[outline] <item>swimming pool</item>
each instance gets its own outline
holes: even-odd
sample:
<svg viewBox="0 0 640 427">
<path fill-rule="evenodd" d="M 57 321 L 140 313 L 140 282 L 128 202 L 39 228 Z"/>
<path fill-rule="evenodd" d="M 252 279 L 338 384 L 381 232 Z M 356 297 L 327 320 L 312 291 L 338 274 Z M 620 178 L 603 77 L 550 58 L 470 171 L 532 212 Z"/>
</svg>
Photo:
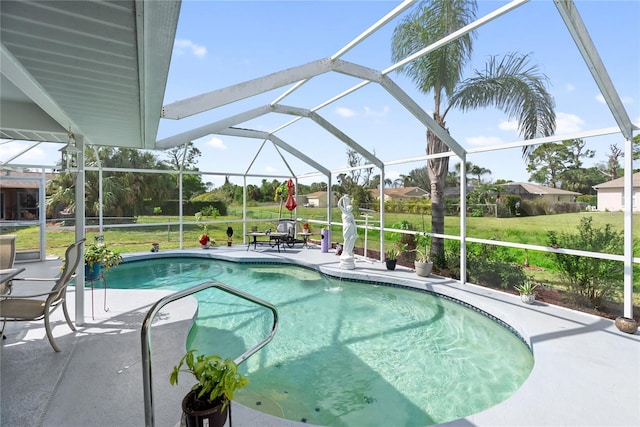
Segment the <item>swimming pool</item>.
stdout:
<svg viewBox="0 0 640 427">
<path fill-rule="evenodd" d="M 309 269 L 269 264 L 239 264 L 205 259 L 169 258 L 126 263 L 110 273 L 109 287 L 180 289 L 214 279 L 273 303 L 278 307 L 280 324 L 278 332 L 270 344 L 242 365 L 242 370 L 249 375 L 250 385 L 236 393 L 235 400 L 245 406 L 287 419 L 320 425 L 343 426 L 381 425 L 398 426 L 417 426 L 437 424 L 479 412 L 508 398 L 527 378 L 533 366 L 533 358 L 527 346 L 515 335 L 501 325 L 467 307 L 427 293 L 403 288 L 331 279 Z M 267 334 L 271 326 L 271 312 L 216 290 L 210 290 L 197 295 L 200 304 L 198 318 L 188 340 L 188 347 L 233 358 L 252 346 Z"/>
</svg>

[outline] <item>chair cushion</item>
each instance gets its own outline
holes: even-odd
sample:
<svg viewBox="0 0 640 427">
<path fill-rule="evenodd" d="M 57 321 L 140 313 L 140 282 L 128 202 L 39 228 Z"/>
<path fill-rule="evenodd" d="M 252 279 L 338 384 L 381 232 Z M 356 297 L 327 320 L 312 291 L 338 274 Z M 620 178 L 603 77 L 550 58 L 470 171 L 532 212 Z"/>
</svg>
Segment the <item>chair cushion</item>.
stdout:
<svg viewBox="0 0 640 427">
<path fill-rule="evenodd" d="M 6 300 L 0 301 L 0 317 L 3 317 L 11 319 L 34 320 L 41 318 L 44 314 L 45 300 L 27 299 L 20 299 L 10 300 Z"/>
</svg>

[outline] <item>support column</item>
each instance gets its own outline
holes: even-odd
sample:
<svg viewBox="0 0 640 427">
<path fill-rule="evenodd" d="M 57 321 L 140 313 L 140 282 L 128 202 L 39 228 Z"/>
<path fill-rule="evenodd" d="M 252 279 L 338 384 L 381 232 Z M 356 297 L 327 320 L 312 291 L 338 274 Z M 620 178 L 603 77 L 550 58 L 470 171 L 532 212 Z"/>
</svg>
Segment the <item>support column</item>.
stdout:
<svg viewBox="0 0 640 427">
<path fill-rule="evenodd" d="M 75 182 L 75 203 L 76 207 L 75 212 L 75 235 L 76 241 L 85 238 L 85 170 L 84 139 L 82 135 L 75 136 L 76 149 L 78 149 L 77 158 L 77 170 Z M 76 290 L 75 311 L 76 325 L 81 326 L 85 324 L 84 313 L 84 293 L 85 277 L 84 262 L 80 262 L 76 274 Z M 84 256 L 84 245 L 82 252 Z"/>
</svg>

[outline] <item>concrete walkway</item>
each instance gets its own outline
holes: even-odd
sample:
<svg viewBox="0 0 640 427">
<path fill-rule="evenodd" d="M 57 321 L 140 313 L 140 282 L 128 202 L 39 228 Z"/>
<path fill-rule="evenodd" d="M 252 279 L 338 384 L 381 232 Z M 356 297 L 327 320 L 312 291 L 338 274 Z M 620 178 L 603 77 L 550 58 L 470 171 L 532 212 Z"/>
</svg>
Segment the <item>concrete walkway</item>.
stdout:
<svg viewBox="0 0 640 427">
<path fill-rule="evenodd" d="M 640 426 L 640 334 L 630 335 L 619 332 L 610 320 L 542 303 L 525 305 L 515 296 L 472 285 L 462 285 L 449 279 L 434 277 L 420 278 L 410 269 L 399 267 L 394 271 L 387 271 L 381 262 L 357 261 L 355 270 L 340 270 L 334 252 L 323 253 L 316 247 L 287 249 L 281 252 L 264 248 L 246 251 L 246 246 L 220 247 L 205 251 L 199 249 L 183 251 L 198 256 L 215 256 L 226 260 L 288 262 L 313 267 L 336 277 L 368 279 L 413 286 L 453 297 L 473 305 L 507 322 L 527 340 L 533 349 L 535 364 L 529 378 L 515 394 L 504 402 L 480 413 L 444 425 L 451 426 Z M 53 322 L 56 339 L 62 351 L 55 354 L 47 341 L 42 322 L 9 323 L 0 354 L 0 426 L 144 426 L 140 338 L 140 324 L 151 305 L 168 293 L 161 291 L 108 289 L 107 313 L 103 309 L 103 291 L 95 289 L 94 294 L 95 321 L 91 316 L 91 290 L 85 290 L 85 324 L 73 333 L 64 322 L 61 311 L 55 313 Z M 183 354 L 186 336 L 197 308 L 194 298 L 185 298 L 168 306 L 159 314 L 152 330 L 155 418 L 156 426 L 177 426 L 180 416 L 179 404 L 188 386 L 170 387 L 165 375 Z M 234 403 L 233 408 L 233 425 L 237 427 L 271 426 L 283 427 L 309 425 L 273 418 Z M 53 277 L 61 263 L 57 260 L 41 263 L 24 263 L 30 277 Z M 169 256 L 176 253 L 162 251 L 156 254 L 147 253 L 130 255 L 128 259 Z M 69 307 L 73 313 L 75 288 L 68 291 Z M 29 292 L 32 284 L 14 292 Z"/>
</svg>

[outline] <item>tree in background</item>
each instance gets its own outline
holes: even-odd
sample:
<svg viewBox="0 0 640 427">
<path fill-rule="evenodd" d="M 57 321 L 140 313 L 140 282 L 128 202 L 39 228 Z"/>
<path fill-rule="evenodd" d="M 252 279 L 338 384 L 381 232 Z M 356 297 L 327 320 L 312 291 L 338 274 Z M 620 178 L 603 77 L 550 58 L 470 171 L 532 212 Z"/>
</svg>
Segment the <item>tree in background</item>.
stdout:
<svg viewBox="0 0 640 427">
<path fill-rule="evenodd" d="M 196 166 L 198 160 L 202 155 L 201 151 L 190 141 L 186 145 L 186 153 L 184 145 L 166 151 L 168 165 L 175 170 L 179 171 L 182 164 L 182 170 L 189 171 L 196 171 L 200 170 Z M 201 175 L 197 174 L 184 174 L 182 178 L 183 198 L 188 200 L 197 195 L 208 191 L 206 186 L 202 181 Z M 176 191 L 173 197 L 176 199 L 178 198 L 178 190 L 176 185 Z M 177 183 L 177 175 L 175 177 Z"/>
<path fill-rule="evenodd" d="M 443 129 L 447 129 L 445 118 L 450 109 L 456 107 L 464 111 L 477 108 L 493 106 L 506 112 L 509 118 L 517 118 L 520 135 L 527 139 L 551 135 L 555 129 L 554 101 L 546 88 L 547 78 L 534 66 L 528 66 L 528 55 L 510 54 L 501 59 L 492 56 L 483 71 L 476 70 L 473 77 L 462 81 L 463 72 L 472 52 L 472 34 L 468 33 L 427 54 L 420 57 L 401 67 L 399 71 L 411 77 L 420 91 L 426 94 L 432 92 L 434 101 L 433 118 Z M 433 0 L 423 2 L 394 29 L 392 40 L 392 58 L 397 62 L 424 48 L 472 22 L 476 17 L 477 3 L 471 0 Z M 449 157 L 428 159 L 427 164 L 431 186 L 430 190 L 432 203 L 432 233 L 444 233 L 444 189 L 449 166 Z M 431 130 L 427 130 L 427 154 L 435 154 L 448 151 L 448 147 Z M 444 265 L 444 241 L 440 238 L 432 238 L 431 254 L 437 265 Z M 524 147 L 523 155 L 529 150 Z"/>
<path fill-rule="evenodd" d="M 470 182 L 476 185 L 482 184 L 482 176 L 492 174 L 491 170 L 474 164 L 471 162 L 465 162 L 465 174 L 467 182 Z M 457 179 L 458 177 L 458 182 L 456 186 L 459 186 L 459 177 L 461 166 L 461 162 L 457 162 L 454 167 L 456 174 Z M 475 178 L 469 179 L 470 175 Z"/>
<path fill-rule="evenodd" d="M 554 143 L 546 143 L 538 146 L 529 154 L 528 159 L 527 171 L 531 173 L 530 180 L 537 183 L 555 188 L 559 187 L 561 173 L 567 169 L 565 163 L 568 158 L 568 153 L 565 145 Z"/>
<path fill-rule="evenodd" d="M 571 191 L 575 191 L 585 194 L 593 194 L 592 186 L 602 181 L 601 174 L 596 167 L 584 168 L 582 159 L 594 157 L 595 151 L 585 148 L 586 142 L 581 139 L 571 139 L 556 143 L 547 143 L 539 145 L 530 154 L 527 169 L 531 174 L 530 180 L 542 184 Z"/>
<path fill-rule="evenodd" d="M 103 176 L 103 192 L 102 203 L 104 216 L 132 216 L 144 214 L 145 200 L 163 200 L 169 198 L 176 185 L 169 175 L 163 174 L 132 172 L 112 172 L 104 171 Z M 149 151 L 121 148 L 102 147 L 97 150 L 101 166 L 106 168 L 149 169 L 167 170 L 167 165 Z M 97 215 L 99 211 L 99 173 L 94 171 L 87 171 L 85 175 L 85 186 L 86 196 L 85 200 L 87 211 Z M 85 153 L 87 166 L 98 166 L 98 159 L 96 159 L 94 150 L 88 149 Z"/>
</svg>

